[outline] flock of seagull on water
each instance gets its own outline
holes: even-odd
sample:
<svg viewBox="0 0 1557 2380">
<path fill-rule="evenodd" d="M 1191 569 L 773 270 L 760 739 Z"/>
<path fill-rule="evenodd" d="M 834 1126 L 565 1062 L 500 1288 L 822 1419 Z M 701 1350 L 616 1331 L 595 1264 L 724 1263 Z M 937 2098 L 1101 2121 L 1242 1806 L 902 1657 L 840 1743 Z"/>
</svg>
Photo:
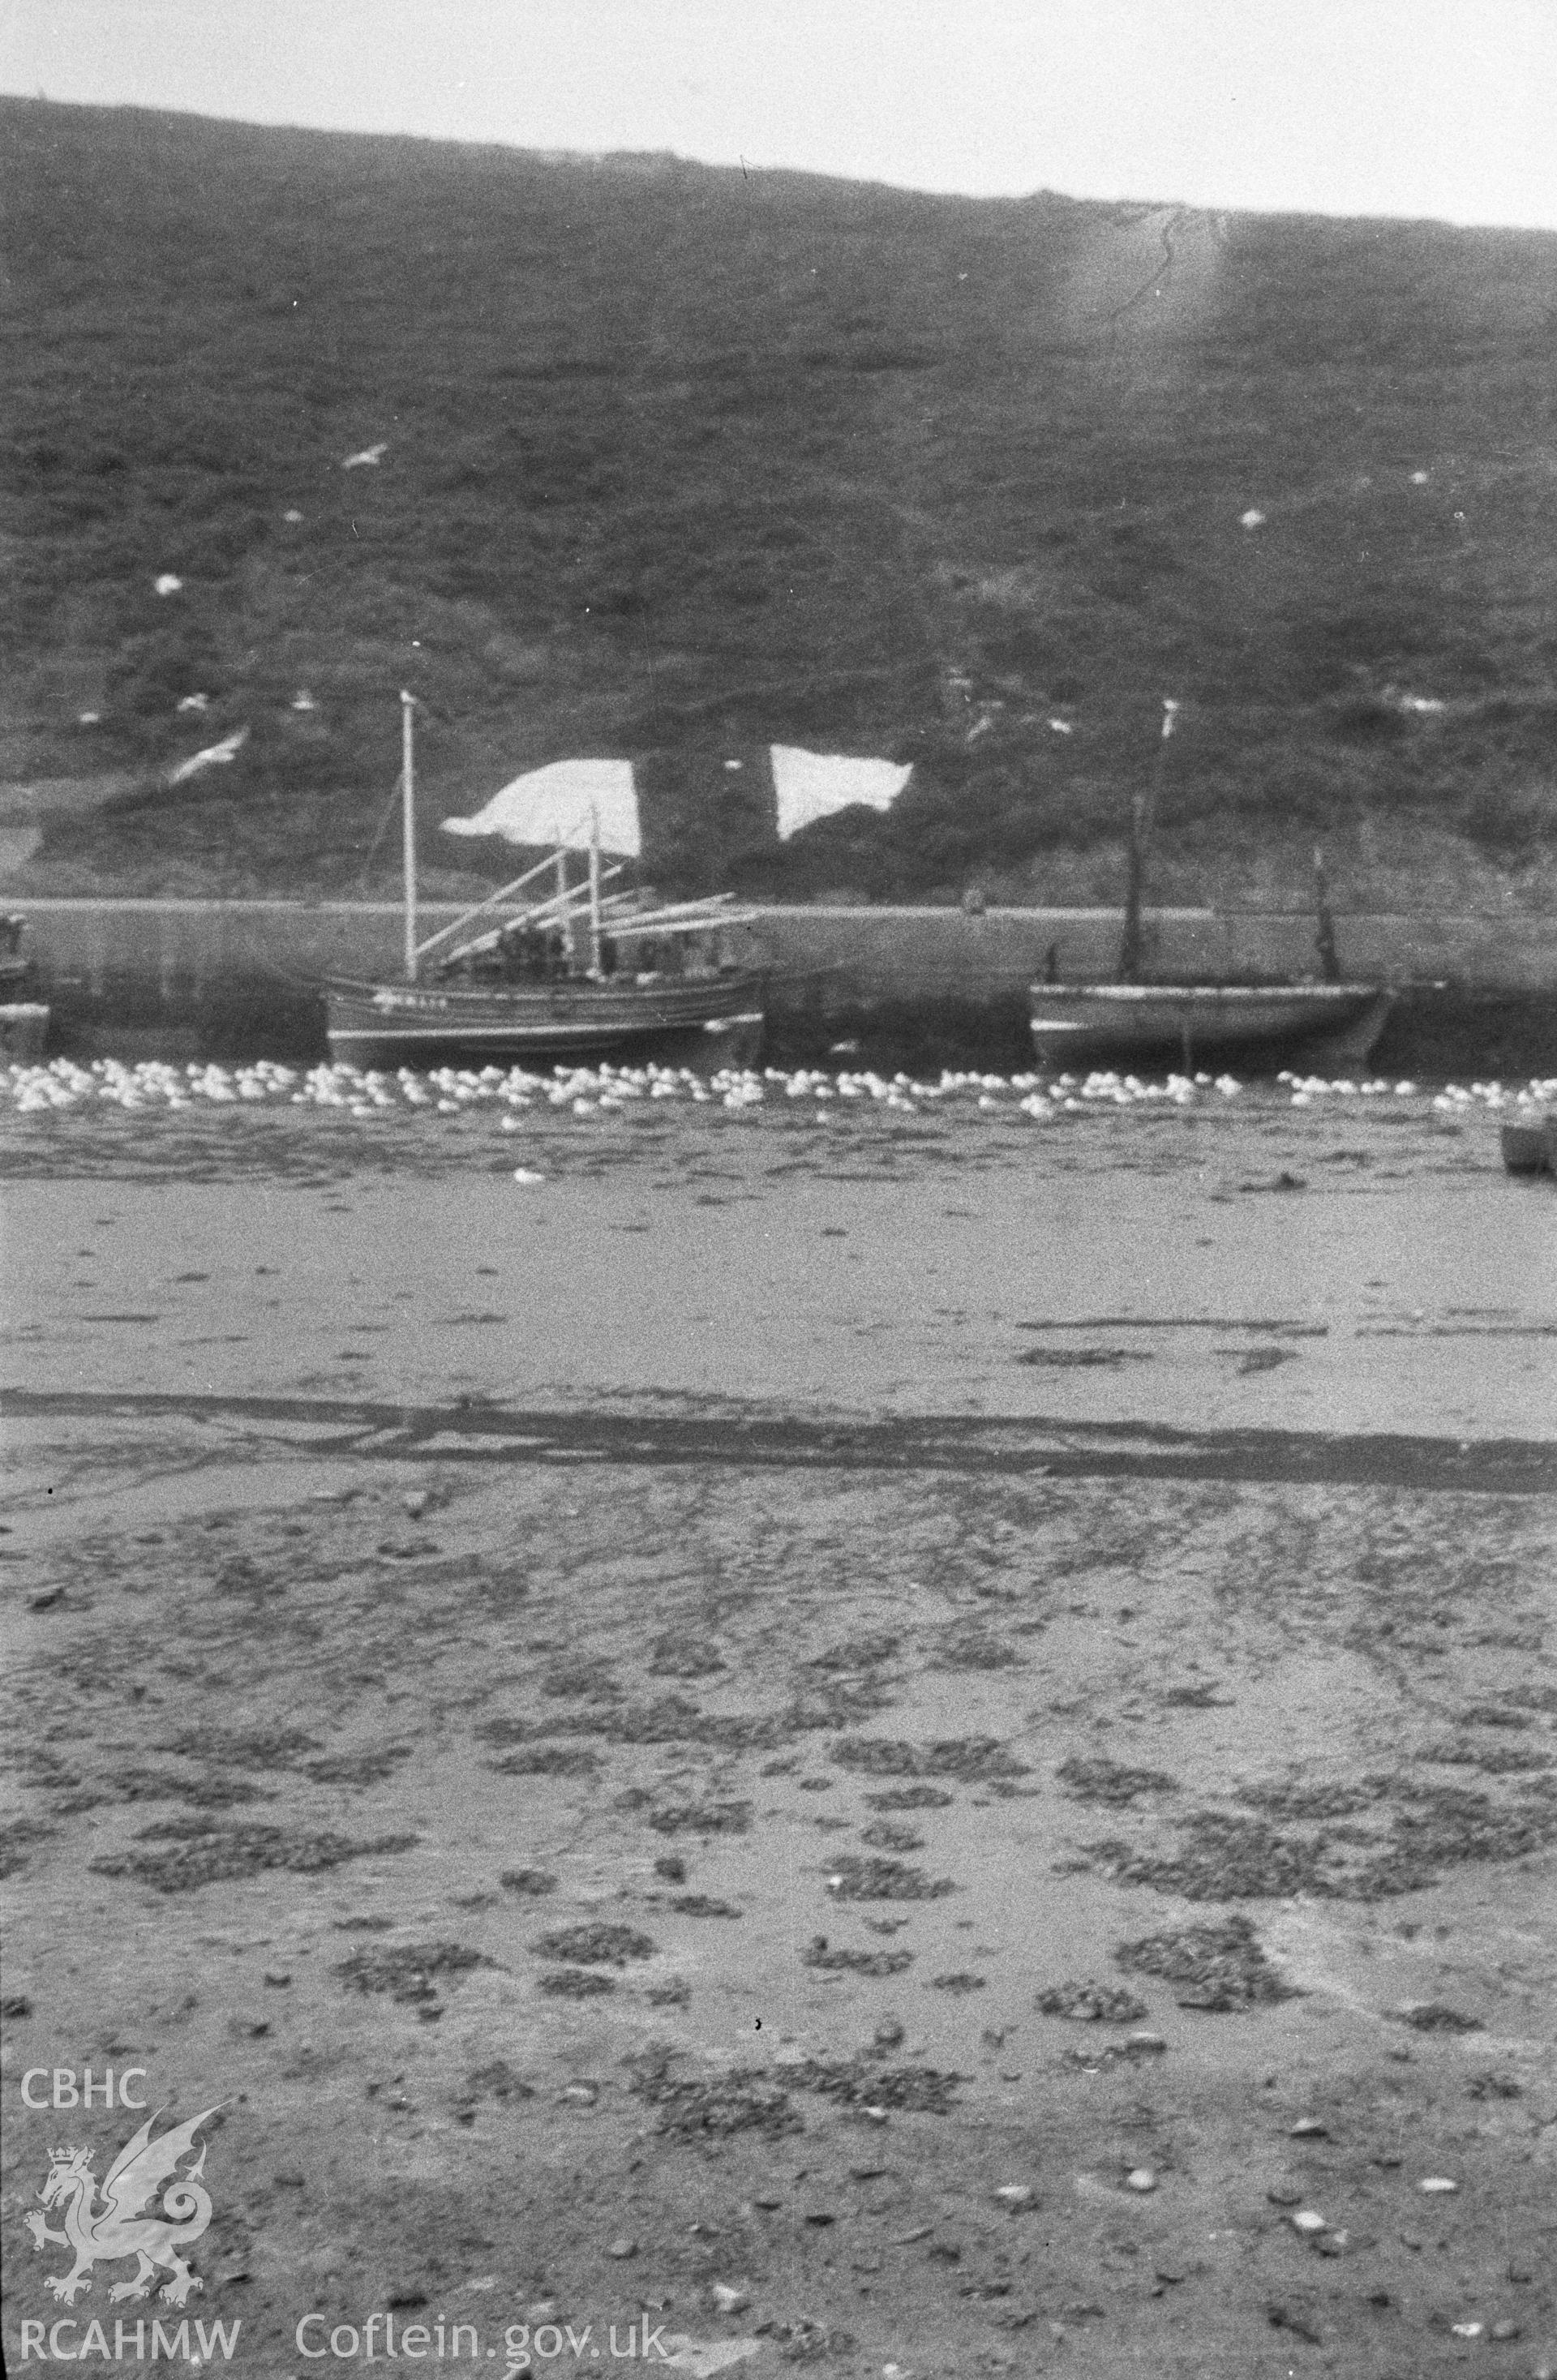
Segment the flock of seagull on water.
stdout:
<svg viewBox="0 0 1557 2380">
<path fill-rule="evenodd" d="M 363 1120 L 425 1110 L 448 1117 L 485 1108 L 501 1110 L 500 1129 L 521 1132 L 525 1114 L 537 1108 L 583 1116 L 620 1114 L 638 1103 L 672 1101 L 736 1111 L 783 1100 L 810 1102 L 816 1121 L 871 1108 L 909 1115 L 949 1106 L 993 1116 L 1044 1119 L 1104 1110 L 1192 1108 L 1259 1091 L 1230 1075 L 1169 1073 L 1160 1083 L 1110 1071 L 1052 1076 L 944 1070 L 934 1079 L 804 1068 L 726 1069 L 703 1077 L 691 1069 L 654 1065 L 558 1068 L 546 1075 L 514 1068 L 365 1071 L 339 1062 L 296 1068 L 268 1059 L 241 1063 L 94 1061 L 88 1065 L 64 1058 L 0 1068 L 0 1105 L 20 1114 L 107 1109 L 167 1112 L 227 1105 L 263 1105 L 337 1111 Z M 1276 1080 L 1291 1107 L 1334 1100 L 1419 1099 L 1441 1118 L 1476 1110 L 1544 1111 L 1557 1099 L 1557 1076 L 1511 1087 L 1490 1080 L 1429 1093 L 1410 1080 L 1330 1078 L 1283 1072 Z"/>
</svg>

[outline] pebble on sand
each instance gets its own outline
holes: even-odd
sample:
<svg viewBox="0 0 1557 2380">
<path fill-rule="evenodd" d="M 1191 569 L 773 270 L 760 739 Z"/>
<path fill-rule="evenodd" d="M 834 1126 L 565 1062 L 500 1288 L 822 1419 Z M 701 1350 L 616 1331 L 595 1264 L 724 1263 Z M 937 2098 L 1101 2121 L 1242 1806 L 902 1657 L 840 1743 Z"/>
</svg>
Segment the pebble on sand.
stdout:
<svg viewBox="0 0 1557 2380">
<path fill-rule="evenodd" d="M 712 2301 L 719 2313 L 729 2315 L 741 2312 L 750 2303 L 748 2294 L 737 2287 L 726 2284 L 714 2283 L 711 2289 Z"/>
<path fill-rule="evenodd" d="M 1125 2187 L 1136 2193 L 1146 2193 L 1154 2191 L 1158 2185 L 1158 2178 L 1154 2170 L 1149 2168 L 1141 2167 L 1131 2170 L 1125 2178 Z"/>
<path fill-rule="evenodd" d="M 610 2243 L 607 2252 L 613 2259 L 625 2260 L 635 2256 L 638 2251 L 638 2244 L 635 2240 L 628 2238 L 619 2238 Z"/>
<path fill-rule="evenodd" d="M 1459 2185 L 1455 2180 L 1442 2176 L 1429 2176 L 1421 2180 L 1417 2186 L 1420 2193 L 1436 2195 L 1452 2193 L 1458 2191 Z"/>
<path fill-rule="evenodd" d="M 1312 2236 L 1325 2231 L 1328 2228 L 1326 2218 L 1315 2209 L 1300 2208 L 1290 2217 L 1294 2229 L 1306 2236 Z"/>
<path fill-rule="evenodd" d="M 1031 2207 L 1036 2202 L 1037 2193 L 1029 2184 L 1008 2184 L 998 2187 L 994 2192 L 996 2198 L 1014 2211 Z"/>
</svg>

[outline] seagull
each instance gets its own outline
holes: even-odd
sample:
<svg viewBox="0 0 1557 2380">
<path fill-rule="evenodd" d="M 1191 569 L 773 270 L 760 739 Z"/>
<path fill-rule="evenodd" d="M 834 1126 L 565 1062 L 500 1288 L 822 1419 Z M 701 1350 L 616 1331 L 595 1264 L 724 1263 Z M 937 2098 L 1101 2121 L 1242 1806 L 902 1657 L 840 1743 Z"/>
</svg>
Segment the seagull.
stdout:
<svg viewBox="0 0 1557 2380">
<path fill-rule="evenodd" d="M 1240 524 L 1246 530 L 1251 530 L 1264 525 L 1267 516 L 1262 511 L 1250 507 L 1240 516 Z"/>
<path fill-rule="evenodd" d="M 249 737 L 249 726 L 245 724 L 216 744 L 195 753 L 173 770 L 168 778 L 169 784 L 176 784 L 184 782 L 210 766 L 231 763 Z"/>
<path fill-rule="evenodd" d="M 317 709 L 317 704 L 310 690 L 305 687 L 299 689 L 291 700 L 290 708 L 296 712 L 309 712 Z"/>
<path fill-rule="evenodd" d="M 387 441 L 377 443 L 345 458 L 341 468 L 345 469 L 377 466 L 387 450 Z"/>
<path fill-rule="evenodd" d="M 1051 717 L 1047 722 L 1051 731 L 1056 734 L 1068 736 L 1075 732 L 1072 723 L 1058 718 Z"/>
<path fill-rule="evenodd" d="M 286 510 L 283 516 L 286 523 L 289 525 L 300 525 L 305 517 L 301 510 L 296 507 L 291 507 Z"/>
<path fill-rule="evenodd" d="M 209 708 L 211 698 L 207 693 L 196 692 L 180 698 L 176 705 L 176 710 L 179 713 L 205 711 Z"/>
<path fill-rule="evenodd" d="M 154 583 L 154 590 L 159 597 L 167 597 L 181 591 L 184 583 L 181 577 L 170 572 L 164 572 L 158 577 Z"/>
</svg>

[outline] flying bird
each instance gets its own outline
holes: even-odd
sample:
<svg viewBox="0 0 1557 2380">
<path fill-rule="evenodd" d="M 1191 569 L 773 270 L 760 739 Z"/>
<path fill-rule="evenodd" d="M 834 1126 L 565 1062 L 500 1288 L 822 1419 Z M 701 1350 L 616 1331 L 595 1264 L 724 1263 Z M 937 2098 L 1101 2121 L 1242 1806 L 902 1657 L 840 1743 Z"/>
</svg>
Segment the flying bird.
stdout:
<svg viewBox="0 0 1557 2380">
<path fill-rule="evenodd" d="M 382 442 L 350 455 L 343 460 L 342 468 L 348 470 L 359 468 L 378 466 L 387 449 L 387 441 Z"/>
<path fill-rule="evenodd" d="M 183 783 L 210 766 L 231 763 L 249 737 L 249 728 L 245 724 L 213 746 L 202 748 L 176 766 L 170 773 L 168 780 L 169 785 Z"/>
</svg>

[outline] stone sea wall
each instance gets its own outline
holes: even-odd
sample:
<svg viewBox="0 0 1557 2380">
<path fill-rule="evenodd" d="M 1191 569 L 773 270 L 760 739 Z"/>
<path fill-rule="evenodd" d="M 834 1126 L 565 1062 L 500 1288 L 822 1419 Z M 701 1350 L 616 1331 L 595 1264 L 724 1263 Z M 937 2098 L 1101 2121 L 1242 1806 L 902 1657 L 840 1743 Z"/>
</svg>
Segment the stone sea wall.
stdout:
<svg viewBox="0 0 1557 2380">
<path fill-rule="evenodd" d="M 396 904 L 35 900 L 9 904 L 27 917 L 52 1020 L 49 1050 L 81 1056 L 323 1055 L 319 978 L 328 973 L 367 976 L 399 973 L 403 922 Z M 1025 988 L 1051 964 L 1064 981 L 1108 976 L 1114 966 L 1121 922 L 1116 910 L 992 909 L 975 917 L 958 910 L 886 907 L 763 909 L 752 934 L 771 974 L 767 1003 L 772 1049 L 788 1059 L 825 1057 L 838 1041 L 855 1039 L 874 1062 L 1017 1064 L 1025 1053 Z M 1381 1068 L 1514 1073 L 1557 1070 L 1557 927 L 1542 917 L 1354 916 L 1336 920 L 1342 965 L 1348 978 L 1389 980 L 1408 988 L 1378 1054 Z M 1155 913 L 1149 927 L 1148 971 L 1178 979 L 1302 977 L 1316 972 L 1313 918 L 1305 915 L 1173 910 Z M 420 913 L 423 935 L 454 918 L 452 906 L 432 904 Z"/>
</svg>

